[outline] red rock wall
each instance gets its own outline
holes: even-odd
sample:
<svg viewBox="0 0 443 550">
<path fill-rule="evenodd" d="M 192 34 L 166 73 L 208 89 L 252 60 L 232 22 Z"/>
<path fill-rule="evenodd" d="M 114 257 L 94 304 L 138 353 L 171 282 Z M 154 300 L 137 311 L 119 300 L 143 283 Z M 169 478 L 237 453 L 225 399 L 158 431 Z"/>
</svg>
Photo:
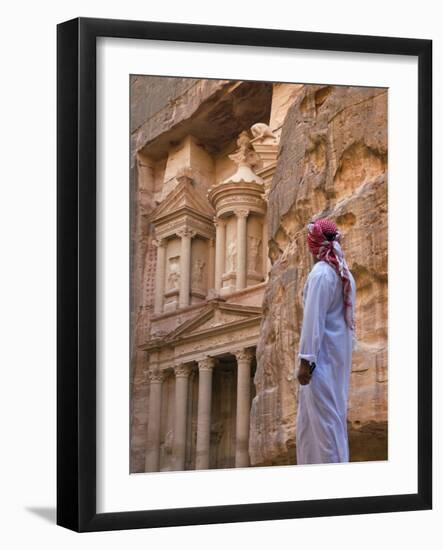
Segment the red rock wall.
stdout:
<svg viewBox="0 0 443 550">
<path fill-rule="evenodd" d="M 251 463 L 258 465 L 295 463 L 295 414 L 297 402 L 297 385 L 293 377 L 302 317 L 302 289 L 312 261 L 305 243 L 305 227 L 312 216 L 321 215 L 335 219 L 344 235 L 343 246 L 349 266 L 357 282 L 357 308 L 356 315 L 358 347 L 354 355 L 349 404 L 349 427 L 351 460 L 385 459 L 387 455 L 387 94 L 387 89 L 306 85 L 288 111 L 282 130 L 277 167 L 269 198 L 268 220 L 272 268 L 264 302 L 264 315 L 257 355 L 257 368 L 255 379 L 257 393 L 252 406 L 250 445 Z"/>
</svg>

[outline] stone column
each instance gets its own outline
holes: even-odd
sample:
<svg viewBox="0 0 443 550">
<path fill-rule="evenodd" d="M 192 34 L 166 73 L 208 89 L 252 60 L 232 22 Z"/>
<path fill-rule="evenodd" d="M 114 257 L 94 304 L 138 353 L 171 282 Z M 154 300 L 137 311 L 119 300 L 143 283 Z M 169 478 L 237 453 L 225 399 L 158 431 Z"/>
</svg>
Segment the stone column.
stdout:
<svg viewBox="0 0 443 550">
<path fill-rule="evenodd" d="M 157 250 L 156 278 L 155 287 L 155 299 L 154 310 L 155 314 L 161 314 L 163 311 L 164 294 L 165 284 L 165 275 L 166 243 L 165 239 L 158 239 L 155 243 Z"/>
<path fill-rule="evenodd" d="M 249 452 L 248 448 L 249 444 L 250 405 L 250 381 L 251 363 L 254 354 L 249 350 L 243 349 L 235 352 L 237 363 L 237 399 L 236 422 L 236 444 L 235 467 L 245 467 L 249 466 Z"/>
<path fill-rule="evenodd" d="M 237 217 L 237 260 L 236 283 L 236 289 L 240 290 L 246 287 L 247 278 L 247 218 L 250 211 L 246 209 L 240 209 L 233 211 Z"/>
<path fill-rule="evenodd" d="M 224 220 L 220 218 L 215 218 L 214 223 L 216 227 L 216 237 L 215 260 L 215 290 L 220 291 L 222 284 L 222 276 L 224 272 L 225 262 L 226 234 L 226 224 Z"/>
<path fill-rule="evenodd" d="M 208 290 L 215 288 L 214 274 L 215 266 L 215 242 L 213 238 L 209 239 L 208 264 L 209 262 L 208 269 Z"/>
<path fill-rule="evenodd" d="M 147 445 L 145 461 L 145 470 L 149 472 L 155 471 L 159 471 L 160 463 L 160 431 L 161 409 L 161 403 L 162 383 L 164 379 L 164 374 L 159 368 L 149 368 L 145 373 L 150 383 L 148 419 L 147 440 Z"/>
<path fill-rule="evenodd" d="M 177 232 L 177 234 L 181 239 L 180 271 L 179 307 L 185 307 L 189 306 L 191 277 L 191 244 L 192 238 L 196 232 L 185 228 Z"/>
<path fill-rule="evenodd" d="M 174 464 L 175 470 L 184 470 L 185 462 L 186 438 L 188 383 L 191 367 L 186 364 L 178 364 L 174 366 L 175 378 L 175 409 L 174 432 L 173 452 L 174 458 Z"/>
<path fill-rule="evenodd" d="M 199 375 L 198 390 L 198 407 L 197 430 L 196 453 L 196 469 L 209 469 L 211 410 L 212 386 L 212 372 L 215 365 L 215 359 L 210 356 L 198 362 Z"/>
</svg>

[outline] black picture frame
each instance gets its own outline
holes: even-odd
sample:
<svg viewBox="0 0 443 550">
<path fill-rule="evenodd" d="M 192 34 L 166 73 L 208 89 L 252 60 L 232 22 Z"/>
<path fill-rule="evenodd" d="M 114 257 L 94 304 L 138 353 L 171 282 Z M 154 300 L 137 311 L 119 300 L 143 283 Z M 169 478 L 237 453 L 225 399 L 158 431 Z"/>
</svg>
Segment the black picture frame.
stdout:
<svg viewBox="0 0 443 550">
<path fill-rule="evenodd" d="M 430 509 L 432 505 L 432 210 L 432 40 L 367 36 L 155 22 L 78 18 L 57 26 L 57 179 L 58 183 L 57 220 L 57 524 L 79 532 L 296 518 Z M 418 312 L 418 490 L 416 494 L 232 505 L 157 510 L 126 511 L 115 513 L 96 513 L 96 502 L 96 210 L 96 37 L 107 37 L 273 47 L 415 56 L 418 60 Z"/>
</svg>

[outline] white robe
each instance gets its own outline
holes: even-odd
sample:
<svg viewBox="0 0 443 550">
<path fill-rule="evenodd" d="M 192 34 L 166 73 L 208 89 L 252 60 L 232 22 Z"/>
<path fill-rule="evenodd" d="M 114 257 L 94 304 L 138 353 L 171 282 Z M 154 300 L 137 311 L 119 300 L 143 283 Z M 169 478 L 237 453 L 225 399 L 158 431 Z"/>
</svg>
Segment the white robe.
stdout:
<svg viewBox="0 0 443 550">
<path fill-rule="evenodd" d="M 296 442 L 297 464 L 311 464 L 349 462 L 347 426 L 347 407 L 349 382 L 352 360 L 353 332 L 345 322 L 341 279 L 330 265 L 322 260 L 315 264 L 308 276 L 303 293 L 304 310 L 299 352 L 299 357 L 316 363 L 309 385 L 299 386 L 299 398 L 296 425 Z M 355 280 L 350 274 L 352 307 L 355 308 Z"/>
</svg>

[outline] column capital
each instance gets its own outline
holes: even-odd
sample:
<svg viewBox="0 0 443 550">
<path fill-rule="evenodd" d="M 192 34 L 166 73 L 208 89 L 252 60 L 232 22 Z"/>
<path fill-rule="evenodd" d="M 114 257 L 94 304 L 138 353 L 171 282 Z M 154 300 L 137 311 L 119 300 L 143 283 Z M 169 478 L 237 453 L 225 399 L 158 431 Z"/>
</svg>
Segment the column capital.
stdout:
<svg viewBox="0 0 443 550">
<path fill-rule="evenodd" d="M 251 362 L 254 356 L 254 354 L 252 350 L 245 348 L 243 348 L 234 352 L 233 352 L 237 360 L 237 362 L 243 361 L 247 361 L 249 363 Z"/>
<path fill-rule="evenodd" d="M 180 229 L 176 232 L 179 237 L 182 238 L 189 238 L 191 239 L 196 235 L 196 231 L 192 229 L 188 228 L 183 228 L 181 229 Z"/>
<path fill-rule="evenodd" d="M 157 248 L 164 247 L 166 246 L 166 239 L 163 237 L 159 238 L 157 238 L 152 240 L 152 244 Z"/>
<path fill-rule="evenodd" d="M 213 217 L 213 222 L 215 226 L 224 227 L 226 224 L 226 220 L 220 217 L 216 216 Z"/>
<path fill-rule="evenodd" d="M 198 361 L 198 366 L 199 372 L 204 371 L 209 371 L 213 369 L 216 363 L 216 361 L 214 357 L 213 357 L 208 356 Z"/>
<path fill-rule="evenodd" d="M 152 367 L 154 368 L 149 368 L 144 370 L 143 372 L 146 380 L 149 380 L 150 383 L 162 383 L 165 377 L 165 372 L 157 367 Z"/>
<path fill-rule="evenodd" d="M 247 218 L 249 214 L 250 210 L 245 208 L 237 208 L 239 209 L 234 209 L 233 211 L 237 218 Z"/>
<path fill-rule="evenodd" d="M 192 368 L 191 364 L 185 363 L 175 363 L 173 369 L 174 367 L 174 371 L 176 378 L 182 377 L 183 378 L 188 378 L 191 372 Z"/>
</svg>

